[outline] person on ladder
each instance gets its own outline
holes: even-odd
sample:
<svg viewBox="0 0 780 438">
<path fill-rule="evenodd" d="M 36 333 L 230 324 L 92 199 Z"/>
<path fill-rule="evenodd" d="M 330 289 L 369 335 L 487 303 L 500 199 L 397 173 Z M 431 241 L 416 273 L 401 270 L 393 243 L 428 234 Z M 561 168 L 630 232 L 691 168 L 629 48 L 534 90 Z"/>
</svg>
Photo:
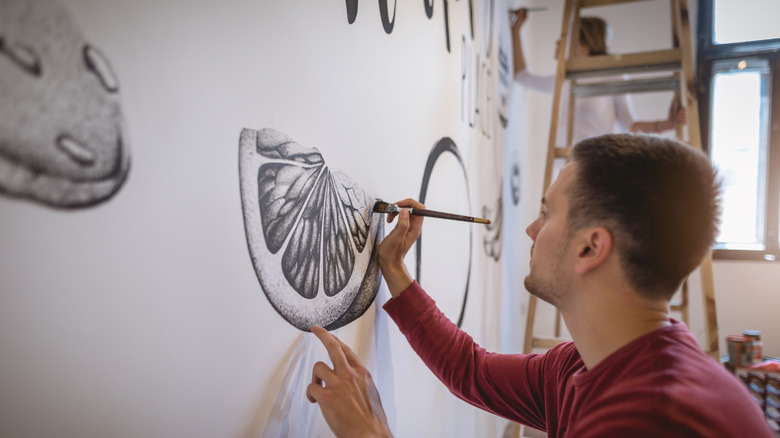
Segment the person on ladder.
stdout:
<svg viewBox="0 0 780 438">
<path fill-rule="evenodd" d="M 637 121 L 629 95 L 622 94 L 581 98 L 576 101 L 572 139 L 574 143 L 584 138 L 603 134 L 619 132 L 626 133 L 661 133 L 675 128 L 677 122 L 682 124 L 686 123 L 685 110 L 673 99 L 667 119 L 652 121 Z M 527 9 L 519 9 L 511 17 L 515 81 L 526 88 L 548 93 L 554 92 L 555 75 L 540 76 L 532 73 L 527 70 L 520 37 L 520 31 L 528 16 Z M 603 19 L 596 17 L 581 17 L 579 43 L 577 47 L 577 56 L 589 56 L 606 55 L 609 31 L 609 26 Z M 566 117 L 568 113 L 569 93 L 564 91 L 562 106 L 560 113 L 557 138 L 559 143 L 566 140 Z M 562 41 L 558 40 L 556 44 L 556 55 Z"/>
</svg>

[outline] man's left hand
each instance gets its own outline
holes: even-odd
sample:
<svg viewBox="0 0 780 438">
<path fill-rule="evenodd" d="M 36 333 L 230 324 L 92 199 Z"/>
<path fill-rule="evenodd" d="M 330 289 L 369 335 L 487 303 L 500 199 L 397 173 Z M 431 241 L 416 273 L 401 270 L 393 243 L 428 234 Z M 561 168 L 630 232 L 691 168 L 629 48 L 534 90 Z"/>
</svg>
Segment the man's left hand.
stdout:
<svg viewBox="0 0 780 438">
<path fill-rule="evenodd" d="M 310 402 L 319 404 L 325 419 L 332 430 L 339 437 L 392 437 L 378 391 L 368 370 L 362 365 L 354 352 L 344 343 L 321 327 L 316 325 L 310 329 L 324 345 L 333 365 L 333 370 L 323 362 L 317 362 L 313 369 L 312 383 L 307 387 L 307 397 Z"/>
</svg>

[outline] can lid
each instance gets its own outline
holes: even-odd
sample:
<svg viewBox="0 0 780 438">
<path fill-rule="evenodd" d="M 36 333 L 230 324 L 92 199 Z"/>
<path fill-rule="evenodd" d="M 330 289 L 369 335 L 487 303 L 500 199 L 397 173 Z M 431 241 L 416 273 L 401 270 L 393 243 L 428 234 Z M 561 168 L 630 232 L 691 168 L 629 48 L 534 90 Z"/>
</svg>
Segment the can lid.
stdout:
<svg viewBox="0 0 780 438">
<path fill-rule="evenodd" d="M 759 330 L 743 330 L 743 335 L 748 337 L 760 339 L 761 337 L 761 331 Z"/>
</svg>

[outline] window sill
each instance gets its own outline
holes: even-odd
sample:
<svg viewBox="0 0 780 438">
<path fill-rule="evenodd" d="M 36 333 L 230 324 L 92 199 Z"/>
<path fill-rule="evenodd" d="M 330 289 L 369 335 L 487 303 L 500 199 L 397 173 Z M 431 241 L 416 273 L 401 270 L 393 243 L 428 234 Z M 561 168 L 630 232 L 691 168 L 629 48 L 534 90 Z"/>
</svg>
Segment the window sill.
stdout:
<svg viewBox="0 0 780 438">
<path fill-rule="evenodd" d="M 780 257 L 777 253 L 764 250 L 747 250 L 725 249 L 716 249 L 712 252 L 714 260 L 741 261 L 747 261 L 770 262 L 780 261 Z"/>
</svg>

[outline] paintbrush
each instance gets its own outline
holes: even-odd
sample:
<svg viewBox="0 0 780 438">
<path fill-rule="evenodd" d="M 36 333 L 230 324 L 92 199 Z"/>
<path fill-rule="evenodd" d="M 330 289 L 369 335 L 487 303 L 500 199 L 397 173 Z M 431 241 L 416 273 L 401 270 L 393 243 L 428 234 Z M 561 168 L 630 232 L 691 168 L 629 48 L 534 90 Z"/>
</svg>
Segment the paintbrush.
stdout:
<svg viewBox="0 0 780 438">
<path fill-rule="evenodd" d="M 411 215 L 432 217 L 453 220 L 478 223 L 483 224 L 491 224 L 491 221 L 487 219 L 467 216 L 443 212 L 419 208 L 408 208 L 409 212 Z M 398 205 L 386 202 L 380 199 L 377 199 L 373 207 L 373 212 L 393 214 L 398 214 L 401 209 Z"/>
</svg>

